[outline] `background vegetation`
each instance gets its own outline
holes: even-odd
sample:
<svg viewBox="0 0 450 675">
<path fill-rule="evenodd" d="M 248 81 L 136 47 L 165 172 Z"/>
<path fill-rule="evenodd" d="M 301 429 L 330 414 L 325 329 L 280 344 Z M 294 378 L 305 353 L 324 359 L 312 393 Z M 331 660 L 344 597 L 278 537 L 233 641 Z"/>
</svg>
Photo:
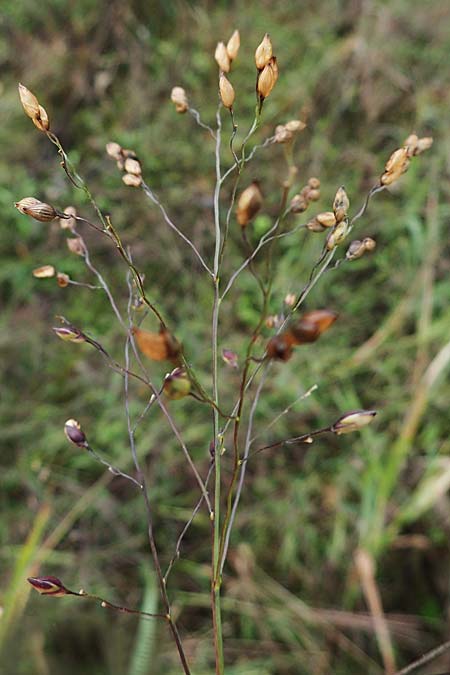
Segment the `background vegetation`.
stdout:
<svg viewBox="0 0 450 675">
<path fill-rule="evenodd" d="M 55 314 L 63 314 L 89 331 L 120 359 L 124 342 L 103 294 L 33 279 L 31 269 L 48 262 L 81 281 L 91 281 L 80 259 L 69 253 L 58 225 L 44 226 L 15 212 L 13 201 L 31 195 L 61 206 L 74 203 L 88 218 L 93 214 L 64 178 L 50 146 L 23 115 L 15 89 L 19 80 L 35 92 L 50 114 L 54 128 L 145 272 L 149 295 L 161 303 L 199 370 L 207 375 L 211 290 L 189 250 L 182 248 L 141 192 L 125 187 L 103 148 L 110 139 L 137 150 L 149 184 L 162 196 L 174 219 L 209 256 L 212 250 L 213 141 L 189 118 L 176 115 L 169 100 L 171 87 L 180 84 L 207 121 L 213 122 L 217 100 L 215 44 L 239 27 L 243 44 L 232 77 L 237 94 L 236 113 L 240 132 L 249 127 L 254 105 L 254 48 L 269 30 L 280 64 L 280 79 L 266 106 L 258 141 L 272 134 L 275 124 L 299 116 L 309 121 L 296 148 L 301 180 L 315 174 L 323 181 L 319 210 L 328 210 L 337 187 L 343 183 L 356 209 L 391 153 L 411 131 L 436 138 L 432 151 L 415 163 L 397 187 L 376 197 L 357 232 L 379 242 L 374 255 L 328 273 L 310 296 L 307 307 L 328 307 L 342 314 L 331 335 L 275 368 L 258 411 L 259 430 L 314 383 L 319 390 L 296 406 L 264 437 L 268 441 L 328 424 L 344 410 L 359 407 L 380 409 L 378 420 L 360 435 L 319 440 L 307 453 L 295 447 L 262 456 L 250 467 L 225 578 L 225 633 L 230 675 L 269 675 L 382 672 L 374 630 L 352 557 L 359 546 L 371 551 L 377 562 L 377 581 L 400 666 L 448 637 L 450 503 L 449 382 L 449 207 L 450 11 L 446 3 L 411 0 L 374 1 L 190 2 L 3 0 L 1 13 L 0 182 L 1 399 L 0 642 L 4 672 L 13 675 L 179 673 L 179 666 L 164 626 L 112 614 L 88 603 L 31 597 L 24 578 L 31 573 L 58 574 L 71 588 L 83 587 L 128 605 L 156 608 L 158 600 L 150 567 L 142 505 L 127 484 L 104 473 L 88 456 L 68 446 L 61 429 L 68 417 L 80 419 L 93 444 L 126 470 L 130 463 L 121 378 L 105 367 L 95 352 L 58 342 L 51 332 Z M 165 421 L 155 409 L 138 437 L 156 507 L 156 533 L 163 560 L 170 560 L 178 533 L 197 500 L 197 488 Z M 195 520 L 172 576 L 172 596 L 196 675 L 210 673 L 212 657 L 209 600 L 209 525 L 205 513 Z M 280 310 L 285 293 L 300 288 L 320 250 L 321 237 L 300 235 L 285 239 L 278 252 L 273 312 Z M 221 346 L 241 351 L 258 315 L 259 292 L 252 278 L 241 278 L 223 313 Z M 210 419 L 207 408 L 186 400 L 170 405 L 195 458 L 207 471 Z M 279 146 L 262 151 L 246 177 L 260 180 L 267 204 L 254 229 L 262 233 L 276 210 L 283 159 Z M 91 251 L 124 304 L 126 300 L 125 271 L 110 245 L 86 233 Z M 232 241 L 229 269 L 236 268 L 243 254 L 238 236 Z M 222 378 L 231 395 L 237 385 L 236 376 L 224 367 Z M 145 401 L 145 391 L 138 391 L 133 410 L 136 415 Z M 443 657 L 441 671 L 450 666 L 450 656 Z"/>
</svg>

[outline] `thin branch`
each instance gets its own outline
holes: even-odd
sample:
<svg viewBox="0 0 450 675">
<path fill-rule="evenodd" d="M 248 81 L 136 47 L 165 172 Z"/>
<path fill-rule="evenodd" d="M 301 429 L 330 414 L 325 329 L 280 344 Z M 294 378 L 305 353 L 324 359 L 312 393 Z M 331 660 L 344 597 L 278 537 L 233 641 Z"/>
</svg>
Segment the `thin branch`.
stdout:
<svg viewBox="0 0 450 675">
<path fill-rule="evenodd" d="M 206 130 L 207 130 L 214 140 L 216 139 L 216 135 L 212 128 L 208 125 L 204 123 L 201 119 L 200 113 L 196 109 L 189 107 L 188 106 L 188 111 L 193 117 L 198 125 L 202 128 Z"/>
<path fill-rule="evenodd" d="M 86 449 L 95 459 L 103 465 L 106 466 L 111 473 L 116 476 L 120 476 L 132 482 L 136 486 L 140 489 L 142 489 L 142 485 L 136 479 L 124 472 L 114 466 L 107 461 L 102 458 L 88 443 L 86 446 Z"/>
<path fill-rule="evenodd" d="M 425 654 L 420 658 L 399 671 L 398 671 L 393 675 L 408 675 L 412 672 L 432 661 L 440 656 L 450 649 L 450 640 L 437 647 Z"/>
<path fill-rule="evenodd" d="M 175 563 L 180 557 L 181 544 L 188 530 L 192 524 L 204 500 L 204 496 L 202 494 L 194 509 L 189 519 L 186 523 L 177 540 L 174 554 L 168 565 L 167 569 L 164 575 L 164 581 L 166 585 L 170 573 Z M 213 468 L 213 464 L 212 462 L 205 480 L 205 485 L 207 488 L 212 472 Z"/>
<path fill-rule="evenodd" d="M 169 216 L 165 208 L 156 195 L 146 183 L 143 180 L 141 185 L 144 192 L 149 198 L 160 210 L 165 221 L 174 232 L 191 248 L 203 267 L 211 277 L 213 273 L 205 261 L 203 257 L 195 245 L 174 223 Z"/>
<path fill-rule="evenodd" d="M 220 566 L 221 573 L 223 572 L 223 568 L 227 557 L 231 533 L 234 523 L 242 491 L 245 478 L 246 466 L 246 462 L 251 444 L 251 436 L 253 428 L 254 417 L 262 390 L 268 373 L 269 364 L 266 364 L 266 370 L 264 371 L 256 391 L 249 414 L 245 443 L 244 448 L 243 462 L 240 470 L 240 474 L 229 521 L 226 531 L 223 548 Z"/>
</svg>

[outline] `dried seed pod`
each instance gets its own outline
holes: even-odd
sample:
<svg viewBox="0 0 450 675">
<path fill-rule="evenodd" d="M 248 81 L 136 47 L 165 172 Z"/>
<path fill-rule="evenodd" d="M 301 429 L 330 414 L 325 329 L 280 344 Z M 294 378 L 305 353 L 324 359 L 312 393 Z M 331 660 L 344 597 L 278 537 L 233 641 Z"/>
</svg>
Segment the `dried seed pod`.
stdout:
<svg viewBox="0 0 450 675">
<path fill-rule="evenodd" d="M 289 293 L 285 296 L 284 301 L 284 303 L 289 307 L 293 307 L 295 304 L 296 299 L 296 295 L 293 293 Z"/>
<path fill-rule="evenodd" d="M 356 410 L 348 412 L 343 415 L 334 423 L 330 429 L 332 431 L 338 435 L 349 433 L 360 429 L 371 423 L 378 412 L 374 410 Z"/>
<path fill-rule="evenodd" d="M 48 115 L 45 109 L 39 104 L 39 115 L 32 118 L 34 124 L 40 131 L 44 132 L 48 131 L 50 127 Z"/>
<path fill-rule="evenodd" d="M 27 580 L 35 590 L 42 595 L 62 596 L 73 593 L 65 588 L 61 580 L 54 576 L 42 576 L 40 577 L 29 577 Z"/>
<path fill-rule="evenodd" d="M 238 200 L 236 213 L 238 222 L 242 227 L 245 227 L 261 208 L 262 204 L 262 195 L 257 182 L 253 182 L 242 192 Z"/>
<path fill-rule="evenodd" d="M 280 144 L 288 142 L 292 140 L 293 136 L 292 132 L 287 129 L 285 125 L 278 125 L 275 129 L 275 142 Z"/>
<path fill-rule="evenodd" d="M 222 103 L 227 109 L 231 109 L 233 105 L 235 98 L 235 92 L 233 87 L 228 79 L 222 71 L 219 78 L 219 92 Z"/>
<path fill-rule="evenodd" d="M 410 162 L 408 155 L 408 149 L 404 147 L 393 152 L 389 158 L 385 166 L 385 170 L 381 177 L 380 181 L 382 185 L 389 185 L 396 181 L 402 174 L 406 172 L 409 166 Z"/>
<path fill-rule="evenodd" d="M 28 215 L 41 222 L 49 222 L 55 219 L 60 214 L 53 208 L 55 207 L 31 197 L 28 198 L 24 198 L 18 202 L 15 203 L 15 207 L 23 214 Z"/>
<path fill-rule="evenodd" d="M 326 310 L 314 310 L 306 313 L 296 321 L 291 324 L 288 329 L 297 345 L 314 342 L 325 332 L 331 327 L 338 317 L 337 313 L 333 311 L 324 309 Z"/>
<path fill-rule="evenodd" d="M 231 36 L 227 43 L 226 48 L 227 54 L 231 62 L 236 59 L 239 51 L 240 45 L 240 35 L 238 30 L 236 29 Z"/>
<path fill-rule="evenodd" d="M 316 216 L 316 220 L 324 227 L 328 228 L 333 227 L 336 225 L 337 221 L 334 213 L 332 212 L 321 212 Z"/>
<path fill-rule="evenodd" d="M 408 156 L 410 159 L 413 155 L 414 156 L 417 145 L 418 140 L 419 140 L 417 135 L 415 134 L 410 134 L 404 142 L 404 144 L 403 144 L 407 151 Z"/>
<path fill-rule="evenodd" d="M 348 210 L 350 203 L 346 191 L 342 185 L 337 191 L 334 199 L 333 206 L 333 211 L 337 222 L 339 223 L 347 217 Z"/>
<path fill-rule="evenodd" d="M 234 352 L 230 350 L 226 349 L 223 349 L 222 354 L 222 358 L 226 365 L 232 368 L 237 369 L 238 367 L 238 355 Z"/>
<path fill-rule="evenodd" d="M 64 327 L 53 327 L 52 329 L 59 338 L 64 341 L 75 342 L 77 343 L 86 342 L 86 337 L 80 330 L 73 326 L 66 326 Z"/>
<path fill-rule="evenodd" d="M 53 265 L 45 265 L 38 268 L 35 268 L 32 273 L 35 278 L 50 278 L 54 277 L 55 273 L 55 269 Z"/>
<path fill-rule="evenodd" d="M 344 241 L 347 234 L 348 228 L 348 220 L 344 220 L 339 223 L 336 226 L 329 234 L 327 237 L 326 246 L 327 250 L 331 251 L 339 245 Z"/>
<path fill-rule="evenodd" d="M 316 189 L 316 190 L 320 188 L 320 184 L 321 184 L 319 179 L 315 177 L 310 177 L 308 180 L 308 186 L 312 189 Z"/>
<path fill-rule="evenodd" d="M 304 196 L 300 194 L 295 194 L 290 203 L 290 208 L 291 212 L 296 213 L 302 213 L 307 209 L 308 205 L 308 200 Z"/>
<path fill-rule="evenodd" d="M 268 33 L 266 33 L 262 41 L 257 48 L 255 52 L 255 60 L 256 68 L 261 71 L 268 63 L 272 57 L 273 49 L 271 40 Z"/>
<path fill-rule="evenodd" d="M 74 419 L 70 419 L 65 422 L 64 429 L 64 433 L 67 439 L 72 443 L 80 447 L 87 447 L 87 442 L 86 437 L 78 421 Z"/>
<path fill-rule="evenodd" d="M 323 225 L 317 220 L 317 217 L 316 217 L 312 219 L 306 224 L 306 227 L 309 231 L 314 232 L 324 232 L 327 228 Z"/>
<path fill-rule="evenodd" d="M 72 230 L 76 227 L 76 222 L 75 218 L 77 214 L 75 207 L 69 206 L 64 209 L 64 217 L 59 217 L 60 225 L 61 229 L 68 229 Z"/>
<path fill-rule="evenodd" d="M 19 82 L 18 88 L 20 100 L 23 108 L 26 115 L 31 119 L 39 118 L 40 112 L 40 106 L 38 100 L 34 94 L 26 87 Z"/>
<path fill-rule="evenodd" d="M 108 155 L 112 158 L 117 161 L 122 158 L 122 148 L 118 143 L 114 142 L 110 142 L 106 144 L 106 151 Z"/>
<path fill-rule="evenodd" d="M 353 240 L 350 244 L 348 249 L 346 253 L 346 259 L 350 261 L 356 260 L 363 256 L 367 249 L 362 241 L 358 240 Z"/>
<path fill-rule="evenodd" d="M 84 256 L 86 252 L 86 248 L 81 238 L 77 237 L 73 237 L 66 240 L 67 246 L 70 252 L 80 256 Z"/>
<path fill-rule="evenodd" d="M 170 373 L 170 374 L 166 376 L 164 381 L 163 390 L 167 397 L 172 400 L 179 400 L 189 395 L 192 387 L 191 382 L 184 368 L 177 368 Z"/>
<path fill-rule="evenodd" d="M 135 337 L 137 345 L 142 353 L 152 360 L 157 361 L 162 361 L 167 360 L 177 362 L 181 351 L 181 345 L 171 333 L 162 327 L 159 333 L 155 333 L 134 327 L 131 331 Z"/>
<path fill-rule="evenodd" d="M 267 357 L 270 359 L 280 360 L 284 362 L 288 361 L 292 357 L 293 349 L 291 338 L 288 334 L 280 334 L 271 338 L 268 343 L 266 349 Z"/>
<path fill-rule="evenodd" d="M 277 64 L 276 57 L 272 57 L 268 63 L 260 73 L 258 78 L 257 87 L 257 91 L 262 101 L 264 100 L 269 96 L 275 85 L 278 78 L 278 68 Z"/>
<path fill-rule="evenodd" d="M 368 237 L 363 240 L 364 247 L 365 246 L 366 251 L 371 251 L 375 249 L 376 247 L 376 242 L 372 238 Z"/>
<path fill-rule="evenodd" d="M 431 137 L 423 137 L 418 140 L 415 150 L 414 155 L 418 155 L 425 151 L 431 147 L 433 143 L 433 138 Z"/>
<path fill-rule="evenodd" d="M 224 72 L 226 73 L 230 71 L 231 63 L 225 44 L 222 42 L 218 42 L 215 52 L 215 59 L 219 67 L 220 71 Z"/>
<path fill-rule="evenodd" d="M 302 131 L 306 128 L 307 124 L 300 120 L 291 120 L 285 124 L 285 128 L 290 132 L 293 133 L 297 133 Z"/>
<path fill-rule="evenodd" d="M 128 174 L 132 174 L 136 176 L 141 176 L 142 172 L 141 166 L 139 161 L 136 159 L 130 157 L 125 160 L 124 165 L 124 169 Z"/>
<path fill-rule="evenodd" d="M 177 86 L 172 89 L 171 96 L 171 100 L 175 105 L 177 113 L 184 113 L 189 109 L 189 105 L 186 93 L 184 89 L 179 86 Z"/>
<path fill-rule="evenodd" d="M 318 201 L 320 198 L 320 190 L 316 189 L 312 189 L 307 192 L 307 193 L 309 200 L 315 202 L 313 201 Z"/>
<path fill-rule="evenodd" d="M 129 173 L 127 173 L 122 176 L 122 180 L 126 186 L 138 187 L 140 186 L 142 182 L 142 178 L 141 176 Z"/>
<path fill-rule="evenodd" d="M 70 282 L 70 277 L 66 273 L 58 272 L 57 275 L 57 282 L 59 287 L 64 288 L 68 286 Z"/>
</svg>

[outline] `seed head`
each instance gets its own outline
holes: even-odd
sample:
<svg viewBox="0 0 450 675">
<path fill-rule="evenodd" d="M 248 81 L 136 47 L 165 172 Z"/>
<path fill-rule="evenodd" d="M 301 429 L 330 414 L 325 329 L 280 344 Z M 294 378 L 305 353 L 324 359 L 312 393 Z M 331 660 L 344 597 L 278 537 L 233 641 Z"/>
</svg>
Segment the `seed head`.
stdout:
<svg viewBox="0 0 450 675">
<path fill-rule="evenodd" d="M 136 159 L 130 157 L 125 160 L 124 167 L 124 169 L 127 173 L 132 174 L 137 176 L 141 176 L 142 172 L 141 166 L 140 162 Z"/>
<path fill-rule="evenodd" d="M 306 313 L 299 319 L 291 324 L 288 329 L 294 338 L 297 345 L 314 342 L 325 332 L 331 327 L 338 317 L 337 313 L 333 311 L 324 309 L 325 310 L 314 310 Z"/>
<path fill-rule="evenodd" d="M 333 206 L 333 211 L 337 222 L 339 223 L 347 217 L 348 210 L 350 203 L 346 191 L 342 185 L 337 191 L 334 199 Z"/>
<path fill-rule="evenodd" d="M 73 326 L 66 326 L 64 327 L 53 327 L 52 329 L 59 338 L 64 341 L 80 343 L 82 342 L 86 342 L 86 337 L 80 330 Z"/>
<path fill-rule="evenodd" d="M 268 33 L 266 33 L 262 41 L 257 48 L 255 52 L 255 60 L 256 68 L 260 71 L 266 66 L 272 57 L 273 49 L 271 40 Z"/>
<path fill-rule="evenodd" d="M 403 147 L 398 149 L 392 153 L 385 166 L 385 170 L 380 179 L 381 184 L 386 186 L 391 184 L 400 178 L 401 175 L 406 172 L 410 164 L 409 151 L 407 147 Z"/>
<path fill-rule="evenodd" d="M 274 336 L 270 339 L 266 347 L 267 357 L 270 359 L 279 360 L 285 362 L 291 358 L 293 353 L 293 347 L 291 337 L 287 334 L 282 334 Z"/>
<path fill-rule="evenodd" d="M 377 413 L 375 410 L 356 410 L 345 413 L 331 426 L 331 431 L 338 435 L 349 433 L 360 429 L 366 426 L 372 422 Z"/>
<path fill-rule="evenodd" d="M 152 360 L 157 361 L 169 360 L 175 363 L 179 360 L 181 346 L 177 339 L 168 330 L 161 328 L 160 332 L 156 333 L 144 330 L 134 327 L 132 331 L 140 351 Z"/>
<path fill-rule="evenodd" d="M 225 364 L 230 367 L 236 369 L 238 368 L 238 355 L 233 351 L 227 349 L 223 349 L 222 354 L 222 358 Z"/>
<path fill-rule="evenodd" d="M 224 73 L 222 72 L 219 78 L 219 90 L 220 96 L 222 103 L 227 109 L 231 109 L 233 105 L 235 98 L 235 92 L 233 87 Z"/>
<path fill-rule="evenodd" d="M 220 71 L 227 73 L 230 71 L 231 63 L 230 58 L 225 45 L 224 42 L 218 42 L 215 52 L 215 59 L 219 67 Z"/>
<path fill-rule="evenodd" d="M 191 382 L 184 368 L 175 368 L 170 374 L 165 377 L 163 388 L 164 392 L 169 399 L 174 400 L 178 400 L 188 396 L 191 390 Z"/>
<path fill-rule="evenodd" d="M 257 87 L 257 91 L 262 101 L 269 96 L 275 85 L 278 78 L 278 67 L 276 57 L 272 57 L 260 73 L 258 78 Z"/>
<path fill-rule="evenodd" d="M 174 104 L 178 113 L 184 113 L 189 109 L 189 105 L 186 93 L 184 89 L 179 86 L 177 86 L 172 89 L 171 95 L 171 99 Z"/>
<path fill-rule="evenodd" d="M 27 197 L 15 203 L 16 208 L 23 214 L 28 215 L 41 222 L 49 222 L 55 219 L 60 214 L 53 208 L 55 207 L 31 197 Z"/>
<path fill-rule="evenodd" d="M 68 248 L 70 252 L 83 257 L 86 253 L 86 249 L 84 243 L 80 237 L 71 237 L 66 240 Z"/>
<path fill-rule="evenodd" d="M 367 251 L 371 251 L 375 249 L 376 247 L 376 242 L 372 238 L 368 237 L 363 240 L 363 242 L 364 246 Z"/>
<path fill-rule="evenodd" d="M 68 286 L 70 282 L 70 276 L 66 274 L 58 271 L 57 276 L 57 282 L 59 287 L 64 288 Z"/>
<path fill-rule="evenodd" d="M 348 220 L 344 220 L 337 224 L 335 228 L 328 234 L 327 239 L 326 247 L 328 251 L 332 250 L 342 243 L 344 241 L 348 231 Z"/>
<path fill-rule="evenodd" d="M 292 132 L 289 131 L 285 125 L 278 125 L 275 129 L 275 142 L 281 144 L 288 142 L 292 140 L 293 136 Z"/>
<path fill-rule="evenodd" d="M 66 589 L 61 580 L 54 576 L 44 576 L 40 577 L 29 577 L 27 580 L 36 591 L 43 595 L 62 596 L 72 593 L 67 589 Z"/>
<path fill-rule="evenodd" d="M 303 121 L 299 120 L 291 120 L 285 124 L 285 128 L 290 132 L 293 133 L 297 133 L 303 131 L 306 127 L 307 126 Z"/>
<path fill-rule="evenodd" d="M 333 212 L 321 212 L 316 216 L 316 220 L 324 227 L 328 228 L 333 227 L 335 226 L 337 221 L 335 216 Z"/>
<path fill-rule="evenodd" d="M 230 60 L 231 61 L 235 60 L 238 54 L 240 46 L 240 35 L 238 30 L 236 29 L 228 41 L 226 48 L 227 53 Z"/>
<path fill-rule="evenodd" d="M 69 206 L 64 209 L 64 217 L 60 217 L 60 225 L 61 229 L 68 229 L 72 230 L 76 227 L 76 222 L 75 218 L 77 214 L 75 207 Z"/>
<path fill-rule="evenodd" d="M 122 180 L 126 186 L 139 187 L 142 183 L 142 178 L 140 175 L 136 175 L 131 173 L 127 173 L 122 176 Z"/>
<path fill-rule="evenodd" d="M 40 106 L 38 100 L 34 94 L 26 87 L 19 82 L 18 88 L 20 100 L 25 113 L 30 119 L 35 119 L 33 118 L 39 117 L 40 111 Z"/>
<path fill-rule="evenodd" d="M 311 201 L 318 201 L 320 198 L 320 190 L 316 189 L 312 189 L 307 192 L 308 199 Z"/>
<path fill-rule="evenodd" d="M 308 204 L 308 200 L 301 194 L 295 194 L 290 203 L 290 208 L 291 212 L 296 213 L 301 213 L 307 210 Z"/>
<path fill-rule="evenodd" d="M 106 146 L 106 151 L 108 155 L 109 156 L 117 161 L 122 157 L 122 148 L 118 143 L 114 142 L 109 142 Z"/>
<path fill-rule="evenodd" d="M 65 422 L 64 428 L 64 432 L 68 440 L 79 447 L 87 447 L 87 442 L 86 437 L 78 421 L 73 419 L 70 419 Z"/>
<path fill-rule="evenodd" d="M 55 269 L 53 265 L 45 265 L 38 268 L 35 268 L 32 273 L 35 278 L 49 278 L 54 277 L 55 273 Z"/>
<path fill-rule="evenodd" d="M 320 187 L 320 181 L 318 178 L 314 177 L 310 177 L 308 180 L 308 186 L 312 189 L 319 189 Z"/>
<path fill-rule="evenodd" d="M 261 208 L 262 204 L 262 195 L 259 186 L 256 182 L 253 182 L 242 192 L 239 198 L 237 206 L 237 212 L 236 212 L 238 223 L 243 227 L 245 227 Z"/>
<path fill-rule="evenodd" d="M 289 293 L 285 296 L 284 301 L 284 303 L 289 307 L 293 307 L 295 303 L 296 299 L 296 295 L 293 293 Z"/>
</svg>

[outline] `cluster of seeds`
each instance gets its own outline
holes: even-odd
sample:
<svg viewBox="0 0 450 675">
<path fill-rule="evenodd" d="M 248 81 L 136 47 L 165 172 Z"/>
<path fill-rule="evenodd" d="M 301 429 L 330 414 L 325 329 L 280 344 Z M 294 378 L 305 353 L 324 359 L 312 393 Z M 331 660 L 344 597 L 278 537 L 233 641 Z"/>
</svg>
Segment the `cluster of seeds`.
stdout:
<svg viewBox="0 0 450 675">
<path fill-rule="evenodd" d="M 142 168 L 139 160 L 134 150 L 124 149 L 116 142 L 111 142 L 106 145 L 106 151 L 108 155 L 115 160 L 118 168 L 125 173 L 122 177 L 122 179 L 126 186 L 139 187 L 142 182 Z"/>
</svg>

